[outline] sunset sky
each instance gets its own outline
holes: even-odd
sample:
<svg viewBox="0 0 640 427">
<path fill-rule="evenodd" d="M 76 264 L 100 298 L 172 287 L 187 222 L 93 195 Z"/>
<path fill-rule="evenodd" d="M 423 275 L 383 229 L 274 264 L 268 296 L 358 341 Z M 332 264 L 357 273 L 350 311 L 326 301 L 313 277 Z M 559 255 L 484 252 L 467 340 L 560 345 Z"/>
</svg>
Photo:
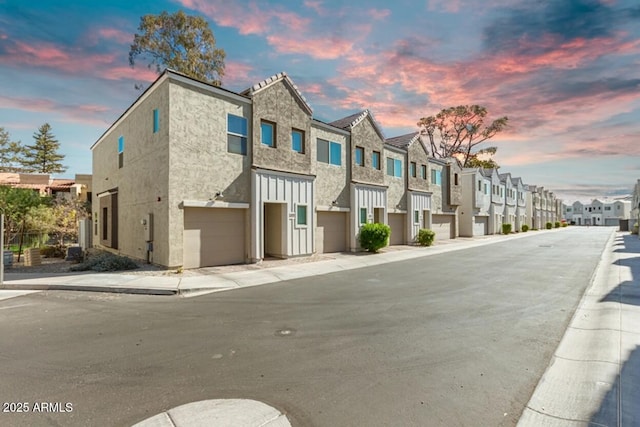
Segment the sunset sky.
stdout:
<svg viewBox="0 0 640 427">
<path fill-rule="evenodd" d="M 640 173 L 640 3 L 636 0 L 434 0 L 358 1 L 308 0 L 304 1 L 174 0 L 98 1 L 0 0 L 0 126 L 24 144 L 33 144 L 32 134 L 47 121 L 60 142 L 68 170 L 62 177 L 72 177 L 76 173 L 91 173 L 91 146 L 140 94 L 134 85 L 153 81 L 157 74 L 140 62 L 132 69 L 128 62 L 129 47 L 142 15 L 181 10 L 207 18 L 218 44 L 227 53 L 223 87 L 237 92 L 280 71 L 286 71 L 312 106 L 316 118 L 329 122 L 366 108 L 371 109 L 388 138 L 415 130 L 417 121 L 446 107 L 464 104 L 481 104 L 488 108 L 491 118 L 509 116 L 509 129 L 491 142 L 499 148 L 495 159 L 503 171 L 523 178 L 524 183 L 544 186 L 568 202 L 629 194 Z"/>
</svg>

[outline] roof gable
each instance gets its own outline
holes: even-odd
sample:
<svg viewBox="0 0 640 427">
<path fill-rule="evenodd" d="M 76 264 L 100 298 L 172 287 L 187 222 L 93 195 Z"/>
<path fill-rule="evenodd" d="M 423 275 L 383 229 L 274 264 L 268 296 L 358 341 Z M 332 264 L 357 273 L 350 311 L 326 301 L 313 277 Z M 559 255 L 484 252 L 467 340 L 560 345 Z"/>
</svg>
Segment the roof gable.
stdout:
<svg viewBox="0 0 640 427">
<path fill-rule="evenodd" d="M 401 149 L 408 149 L 408 147 L 416 141 L 420 139 L 420 132 L 414 132 L 407 134 L 398 136 L 386 139 L 385 143 Z"/>
<path fill-rule="evenodd" d="M 366 109 L 366 110 L 359 112 L 337 120 L 330 123 L 330 125 L 346 130 L 350 131 L 361 122 L 368 117 L 373 126 L 375 131 L 383 141 L 386 141 L 383 131 L 370 110 Z"/>
<path fill-rule="evenodd" d="M 252 97 L 254 95 L 279 82 L 283 82 L 299 100 L 304 110 L 310 115 L 312 115 L 312 108 L 300 91 L 297 86 L 285 72 L 281 72 L 270 77 L 255 84 L 241 93 L 243 95 Z"/>
</svg>

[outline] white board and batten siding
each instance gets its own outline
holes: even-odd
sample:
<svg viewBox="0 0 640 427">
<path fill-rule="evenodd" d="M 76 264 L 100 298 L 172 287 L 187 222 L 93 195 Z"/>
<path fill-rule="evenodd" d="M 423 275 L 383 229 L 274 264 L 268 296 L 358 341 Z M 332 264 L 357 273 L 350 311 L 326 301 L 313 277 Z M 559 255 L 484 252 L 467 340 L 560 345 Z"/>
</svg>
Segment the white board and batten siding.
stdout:
<svg viewBox="0 0 640 427">
<path fill-rule="evenodd" d="M 360 208 L 367 208 L 367 222 L 374 222 L 374 210 L 380 207 L 383 211 L 383 217 L 381 222 L 387 224 L 387 191 L 386 187 L 382 187 L 363 184 L 351 183 L 351 228 L 352 232 L 350 238 L 350 248 L 352 251 L 357 250 L 358 246 L 357 236 L 360 230 Z"/>
<path fill-rule="evenodd" d="M 251 215 L 252 224 L 251 249 L 251 259 L 256 260 L 264 259 L 264 234 L 262 229 L 264 222 L 264 203 L 282 203 L 286 204 L 286 244 L 285 252 L 287 256 L 311 255 L 314 251 L 314 217 L 315 212 L 314 199 L 314 192 L 315 178 L 311 176 L 300 175 L 291 173 L 271 171 L 257 169 L 252 171 L 252 192 Z M 298 204 L 306 206 L 307 217 L 306 226 L 297 226 L 296 221 L 296 212 Z"/>
<path fill-rule="evenodd" d="M 409 193 L 408 216 L 408 233 L 409 243 L 414 242 L 421 228 L 426 228 L 426 224 L 427 222 L 425 218 L 427 211 L 431 211 L 431 194 L 422 192 L 410 191 Z M 419 222 L 415 224 L 414 212 L 419 211 Z"/>
</svg>

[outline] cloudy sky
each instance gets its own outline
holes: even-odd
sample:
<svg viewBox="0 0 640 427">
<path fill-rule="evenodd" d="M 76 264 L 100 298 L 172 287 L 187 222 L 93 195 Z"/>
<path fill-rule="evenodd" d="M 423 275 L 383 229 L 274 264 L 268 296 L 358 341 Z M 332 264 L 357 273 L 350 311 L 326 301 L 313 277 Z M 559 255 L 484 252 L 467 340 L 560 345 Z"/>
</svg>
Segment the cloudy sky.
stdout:
<svg viewBox="0 0 640 427">
<path fill-rule="evenodd" d="M 320 120 L 331 121 L 369 107 L 389 137 L 415 130 L 417 121 L 446 107 L 464 104 L 486 105 L 492 117 L 509 116 L 510 128 L 494 140 L 501 170 L 523 178 L 524 182 L 549 188 L 568 201 L 628 194 L 640 175 L 640 5 L 637 0 L 380 0 L 360 1 L 308 0 L 304 1 L 234 0 L 100 0 L 0 0 L 0 126 L 25 145 L 33 142 L 32 135 L 42 123 L 50 123 L 66 157 L 67 171 L 63 176 L 92 172 L 90 147 L 105 130 L 141 94 L 133 86 L 153 81 L 157 75 L 139 62 L 134 69 L 128 65 L 128 51 L 142 15 L 183 10 L 206 18 L 227 58 L 223 87 L 237 92 L 277 72 L 286 71 L 297 84 Z"/>
</svg>

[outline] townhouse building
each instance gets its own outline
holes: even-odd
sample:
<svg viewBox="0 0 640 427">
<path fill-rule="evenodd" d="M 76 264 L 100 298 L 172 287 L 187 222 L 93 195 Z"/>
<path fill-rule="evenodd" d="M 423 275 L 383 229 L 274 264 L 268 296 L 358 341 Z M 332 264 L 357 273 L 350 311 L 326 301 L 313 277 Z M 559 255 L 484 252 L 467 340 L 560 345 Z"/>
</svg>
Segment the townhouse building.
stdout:
<svg viewBox="0 0 640 427">
<path fill-rule="evenodd" d="M 528 221 L 526 205 L 527 195 L 526 185 L 525 185 L 520 177 L 515 177 L 517 178 L 512 178 L 513 188 L 515 199 L 516 208 L 515 211 L 515 226 L 514 231 L 521 231 L 524 224 L 528 225 Z"/>
<path fill-rule="evenodd" d="M 632 213 L 632 200 L 614 200 L 616 201 L 594 199 L 589 203 L 584 203 L 577 201 L 570 205 L 563 205 L 563 219 L 572 224 L 578 225 L 597 226 L 622 226 L 626 229 L 628 226 L 633 224 L 628 221 L 633 218 Z"/>
<path fill-rule="evenodd" d="M 93 166 L 92 238 L 94 246 L 164 266 L 188 268 L 254 262 L 270 257 L 287 258 L 316 253 L 359 250 L 358 236 L 362 225 L 372 222 L 387 223 L 391 228 L 390 244 L 413 244 L 420 228 L 434 229 L 438 240 L 455 238 L 459 235 L 499 233 L 505 217 L 517 227 L 527 202 L 519 203 L 522 182 L 493 170 L 463 171 L 457 160 L 432 158 L 418 132 L 387 138 L 370 110 L 364 110 L 329 123 L 315 119 L 310 105 L 287 73 L 279 73 L 239 93 L 207 84 L 175 71 L 167 70 L 118 118 L 92 146 Z M 476 199 L 466 206 L 463 189 L 466 181 Z"/>
<path fill-rule="evenodd" d="M 462 203 L 460 209 L 459 224 L 460 222 L 460 236 L 465 237 L 469 237 L 485 235 L 489 234 L 489 230 L 491 199 L 491 178 L 484 175 L 484 169 L 480 168 L 465 168 L 462 172 Z"/>
<path fill-rule="evenodd" d="M 370 221 L 390 224 L 392 231 L 391 244 L 412 243 L 419 229 L 431 223 L 431 184 L 427 151 L 416 133 L 387 140 L 372 113 L 366 110 L 330 123 L 313 119 L 311 108 L 292 80 L 282 72 L 238 93 L 204 83 L 167 69 L 92 146 L 95 198 L 92 211 L 94 246 L 165 266 L 188 268 L 259 261 L 267 257 L 295 257 L 320 252 L 357 250 L 360 226 Z"/>
<path fill-rule="evenodd" d="M 427 227 L 435 232 L 436 240 L 443 240 L 454 239 L 459 236 L 458 208 L 462 203 L 462 169 L 459 163 L 456 159 L 438 159 L 431 157 L 429 159 L 430 181 L 429 187 L 432 197 L 430 216 L 427 221 Z"/>
<path fill-rule="evenodd" d="M 640 226 L 640 179 L 638 179 L 635 184 L 633 190 L 631 203 L 630 222 L 630 230 L 633 230 L 633 226 Z"/>
</svg>

